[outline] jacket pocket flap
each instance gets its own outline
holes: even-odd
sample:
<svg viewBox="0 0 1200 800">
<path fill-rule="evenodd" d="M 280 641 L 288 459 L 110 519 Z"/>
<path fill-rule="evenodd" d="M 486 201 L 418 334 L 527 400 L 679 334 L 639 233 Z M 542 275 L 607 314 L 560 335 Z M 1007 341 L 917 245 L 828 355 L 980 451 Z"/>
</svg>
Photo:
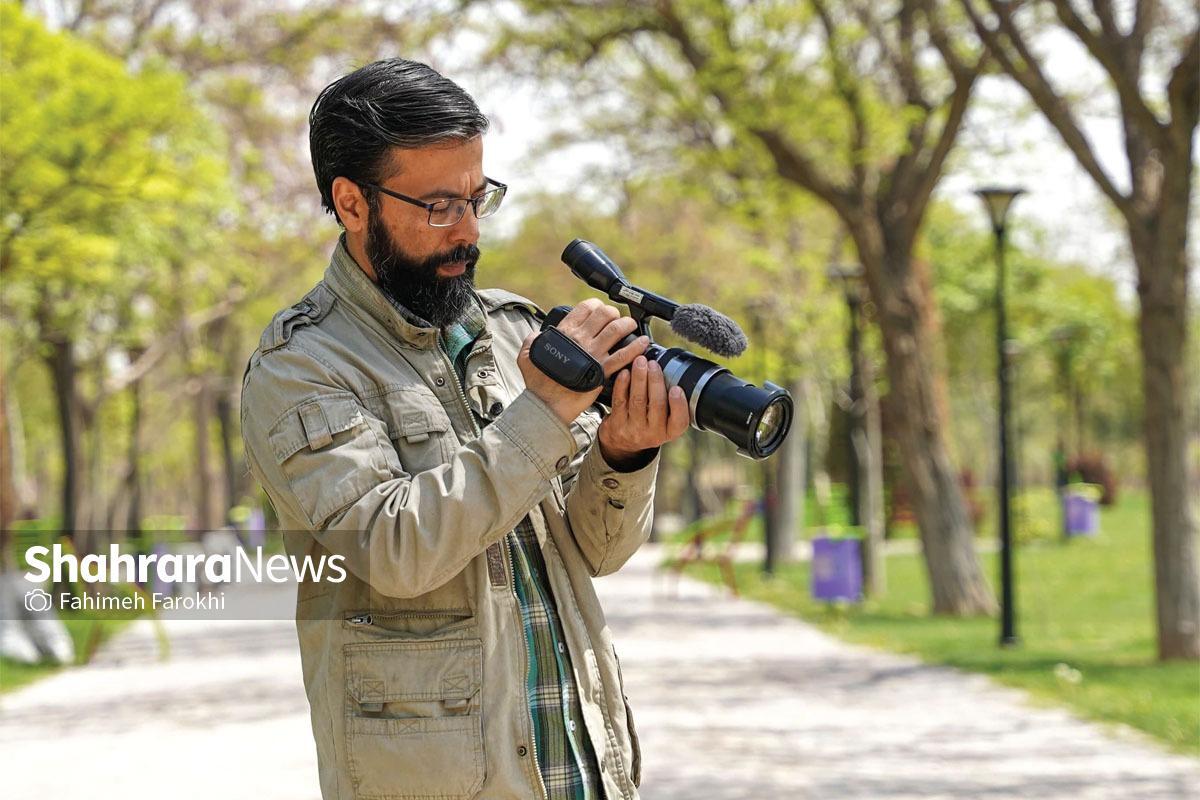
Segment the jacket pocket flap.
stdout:
<svg viewBox="0 0 1200 800">
<path fill-rule="evenodd" d="M 352 698 L 362 704 L 471 698 L 480 690 L 482 671 L 482 646 L 478 638 L 440 641 L 390 642 L 351 644 L 345 646 L 347 688 Z"/>
<path fill-rule="evenodd" d="M 431 433 L 443 433 L 450 430 L 450 420 L 435 397 L 430 392 L 411 389 L 390 391 L 385 398 L 391 423 L 389 427 L 389 436 L 394 439 L 402 436 L 410 443 L 416 443 L 428 439 Z"/>
<path fill-rule="evenodd" d="M 361 408 L 350 394 L 315 397 L 306 401 L 289 411 L 275 423 L 269 434 L 269 439 L 276 458 L 282 463 L 300 449 L 306 446 L 313 450 L 318 450 L 331 444 L 334 435 L 351 429 L 366 421 Z"/>
<path fill-rule="evenodd" d="M 398 435 L 403 435 L 408 442 L 418 442 L 428 438 L 429 433 L 443 433 L 449 429 L 449 421 L 446 417 L 437 415 L 427 409 L 415 409 L 401 412 Z"/>
</svg>

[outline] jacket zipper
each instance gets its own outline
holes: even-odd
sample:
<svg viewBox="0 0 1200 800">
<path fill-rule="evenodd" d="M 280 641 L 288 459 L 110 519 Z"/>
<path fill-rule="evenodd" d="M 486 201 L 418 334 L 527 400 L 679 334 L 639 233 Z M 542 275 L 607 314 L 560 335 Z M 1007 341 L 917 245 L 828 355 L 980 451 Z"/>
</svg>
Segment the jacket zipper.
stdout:
<svg viewBox="0 0 1200 800">
<path fill-rule="evenodd" d="M 508 544 L 508 534 L 504 536 L 505 556 L 509 564 L 510 582 L 510 592 L 514 600 L 513 606 L 518 628 L 521 633 L 520 637 L 524 658 L 526 687 L 528 682 L 529 660 L 528 644 L 525 640 L 524 626 L 520 613 L 520 605 L 515 588 L 515 569 Z M 441 345 L 441 333 L 439 332 L 438 348 L 444 360 L 450 368 L 450 375 L 474 432 L 477 438 L 481 434 L 454 365 Z M 540 762 L 532 717 L 529 707 L 527 688 L 524 707 L 529 726 L 534 770 L 543 799 L 548 800 L 548 791 L 540 771 Z M 475 354 L 475 348 L 468 354 L 467 361 Z"/>
</svg>

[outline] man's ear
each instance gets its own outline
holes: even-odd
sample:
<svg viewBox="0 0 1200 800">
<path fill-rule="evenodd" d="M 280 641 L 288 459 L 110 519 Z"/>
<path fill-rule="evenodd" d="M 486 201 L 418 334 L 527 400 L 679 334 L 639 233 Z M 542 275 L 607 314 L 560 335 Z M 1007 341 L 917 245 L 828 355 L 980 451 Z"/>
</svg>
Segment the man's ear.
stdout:
<svg viewBox="0 0 1200 800">
<path fill-rule="evenodd" d="M 349 233 L 360 234 L 366 230 L 368 222 L 368 204 L 357 184 L 344 177 L 336 177 L 333 182 L 331 189 L 334 207 L 341 224 Z"/>
</svg>

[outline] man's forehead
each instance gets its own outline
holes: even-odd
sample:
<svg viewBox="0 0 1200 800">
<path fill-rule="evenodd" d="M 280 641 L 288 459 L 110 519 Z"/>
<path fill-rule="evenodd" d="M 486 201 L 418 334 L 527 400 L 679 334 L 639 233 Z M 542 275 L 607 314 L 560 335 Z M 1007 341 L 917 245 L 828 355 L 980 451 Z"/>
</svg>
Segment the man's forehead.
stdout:
<svg viewBox="0 0 1200 800">
<path fill-rule="evenodd" d="M 411 188 L 420 187 L 427 191 L 443 188 L 459 191 L 465 176 L 475 183 L 482 180 L 482 140 L 480 136 L 466 142 L 449 141 L 420 148 L 392 148 L 389 154 L 387 176 L 401 180 Z"/>
</svg>

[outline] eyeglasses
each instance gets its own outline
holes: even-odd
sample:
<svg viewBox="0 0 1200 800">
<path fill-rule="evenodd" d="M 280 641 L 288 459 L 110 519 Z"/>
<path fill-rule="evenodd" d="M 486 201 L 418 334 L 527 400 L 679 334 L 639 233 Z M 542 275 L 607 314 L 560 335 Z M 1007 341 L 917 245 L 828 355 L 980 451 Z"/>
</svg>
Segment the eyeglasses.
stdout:
<svg viewBox="0 0 1200 800">
<path fill-rule="evenodd" d="M 449 227 L 458 223 L 462 218 L 468 205 L 472 206 L 475 216 L 480 219 L 494 214 L 499 208 L 507 190 L 507 185 L 485 177 L 486 183 L 497 187 L 485 191 L 471 198 L 456 198 L 439 200 L 432 203 L 424 202 L 374 184 L 366 183 L 358 184 L 362 187 L 370 188 L 397 199 L 428 210 L 428 224 L 433 227 Z"/>
</svg>

